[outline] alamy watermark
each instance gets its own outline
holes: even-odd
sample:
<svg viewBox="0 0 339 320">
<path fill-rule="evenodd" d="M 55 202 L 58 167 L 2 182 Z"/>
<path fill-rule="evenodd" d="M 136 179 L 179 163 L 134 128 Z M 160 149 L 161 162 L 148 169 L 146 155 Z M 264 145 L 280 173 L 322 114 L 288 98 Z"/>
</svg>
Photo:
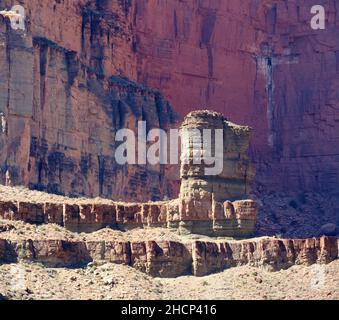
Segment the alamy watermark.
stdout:
<svg viewBox="0 0 339 320">
<path fill-rule="evenodd" d="M 164 165 L 169 164 L 174 165 L 179 164 L 180 159 L 182 164 L 204 165 L 205 175 L 218 175 L 222 173 L 223 169 L 224 143 L 224 133 L 223 129 L 205 129 L 201 130 L 197 129 L 171 129 L 167 132 L 162 129 L 152 129 L 147 132 L 147 125 L 145 121 L 138 121 L 137 136 L 133 130 L 125 128 L 118 130 L 115 136 L 115 141 L 120 143 L 116 149 L 115 154 L 115 160 L 120 165 L 136 165 L 144 165 L 148 164 L 153 165 Z M 181 154 L 181 159 L 178 155 Z"/>
<path fill-rule="evenodd" d="M 25 10 L 23 6 L 19 5 L 14 5 L 10 10 L 6 10 L 0 11 L 0 15 L 4 16 L 9 18 L 11 22 L 11 27 L 15 30 L 25 30 Z M 314 16 L 312 18 L 310 23 L 312 29 L 317 30 L 322 29 L 320 30 L 325 30 L 326 15 L 324 6 L 320 5 L 315 5 L 311 7 L 311 12 Z"/>
<path fill-rule="evenodd" d="M 12 29 L 17 30 L 21 30 L 25 31 L 25 10 L 23 6 L 19 5 L 15 5 L 10 9 L 12 10 L 6 10 L 0 11 L 0 15 L 1 15 L 10 19 Z"/>
<path fill-rule="evenodd" d="M 311 20 L 311 28 L 314 30 L 324 30 L 326 27 L 326 15 L 324 6 L 320 5 L 314 5 L 311 9 L 311 14 L 315 14 L 314 15 Z"/>
</svg>

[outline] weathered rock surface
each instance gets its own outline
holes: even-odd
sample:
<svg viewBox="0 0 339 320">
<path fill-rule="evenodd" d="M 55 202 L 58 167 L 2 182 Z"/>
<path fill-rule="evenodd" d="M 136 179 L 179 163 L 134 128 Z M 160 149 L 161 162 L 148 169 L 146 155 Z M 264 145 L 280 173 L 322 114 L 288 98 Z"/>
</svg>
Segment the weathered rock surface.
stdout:
<svg viewBox="0 0 339 320">
<path fill-rule="evenodd" d="M 317 4 L 324 5 L 327 17 L 325 30 L 314 30 L 310 27 L 312 2 L 291 0 L 283 2 L 269 0 L 236 2 L 218 1 L 117 1 L 87 1 L 83 0 L 51 1 L 26 0 L 21 2 L 25 7 L 27 36 L 12 31 L 0 16 L 0 67 L 2 78 L 0 85 L 0 111 L 1 181 L 23 184 L 49 191 L 76 194 L 115 196 L 127 201 L 146 195 L 145 186 L 159 199 L 166 195 L 177 197 L 177 190 L 174 186 L 167 188 L 158 181 L 159 170 L 135 168 L 118 173 L 111 171 L 111 156 L 113 148 L 109 143 L 122 115 L 128 115 L 130 126 L 138 116 L 132 113 L 146 113 L 153 125 L 171 118 L 159 113 L 152 93 L 139 93 L 129 85 L 124 90 L 108 83 L 107 77 L 123 75 L 134 81 L 159 89 L 181 115 L 196 108 L 211 106 L 234 122 L 251 126 L 256 133 L 251 140 L 250 154 L 257 167 L 256 190 L 327 191 L 337 190 L 338 172 L 338 100 L 336 92 L 338 85 L 338 18 L 336 0 L 319 0 Z M 0 9 L 10 8 L 16 1 L 1 0 Z M 114 105 L 120 101 L 120 107 L 109 106 L 111 91 Z M 141 180 L 144 192 L 139 192 Z M 65 186 L 60 188 L 60 178 Z M 140 102 L 144 97 L 148 103 Z"/>
<path fill-rule="evenodd" d="M 264 238 L 255 240 L 235 242 L 205 242 L 197 241 L 185 244 L 171 241 L 147 241 L 133 242 L 91 241 L 87 242 L 64 240 L 12 240 L 0 239 L 0 263 L 12 263 L 19 260 L 39 262 L 51 267 L 69 267 L 82 265 L 94 261 L 129 265 L 153 276 L 162 277 L 174 277 L 192 273 L 197 276 L 202 276 L 212 273 L 221 271 L 227 268 L 243 265 L 248 265 L 268 268 L 272 271 L 287 268 L 295 264 L 310 265 L 316 263 L 328 263 L 336 259 L 338 255 L 338 242 L 336 238 L 324 237 L 300 240 L 282 240 L 270 238 Z"/>
<path fill-rule="evenodd" d="M 330 238 L 324 237 L 322 238 L 316 238 L 299 240 L 297 239 L 275 239 L 269 238 L 256 241 L 231 242 L 227 243 L 212 243 L 196 242 L 193 246 L 193 250 L 195 257 L 193 261 L 194 274 L 202 276 L 212 272 L 210 270 L 219 271 L 227 267 L 237 266 L 249 264 L 255 266 L 264 266 L 273 271 L 289 267 L 295 264 L 300 264 L 327 263 L 338 256 L 338 242 L 336 238 Z"/>
<path fill-rule="evenodd" d="M 251 235 L 254 231 L 258 207 L 257 203 L 251 200 L 244 200 L 233 202 L 228 201 L 213 208 L 213 202 L 204 202 L 207 215 L 197 215 L 197 210 L 201 210 L 201 205 L 192 200 L 175 199 L 177 200 L 154 203 L 126 203 L 98 204 L 94 202 L 86 204 L 52 203 L 37 203 L 9 201 L 0 201 L 0 218 L 15 221 L 22 221 L 35 224 L 52 223 L 62 226 L 71 231 L 78 232 L 92 232 L 107 227 L 123 229 L 150 227 L 166 227 L 174 230 L 178 229 L 180 233 L 197 233 L 215 236 L 230 236 L 243 237 Z M 234 213 L 229 216 L 229 212 Z"/>
<path fill-rule="evenodd" d="M 222 114 L 207 110 L 199 110 L 191 113 L 186 116 L 181 126 L 182 145 L 181 164 L 180 217 L 179 225 L 181 232 L 227 236 L 251 235 L 255 230 L 256 218 L 259 207 L 257 203 L 251 200 L 236 201 L 232 203 L 230 201 L 250 198 L 250 190 L 255 171 L 248 158 L 247 154 L 250 138 L 250 128 L 236 125 L 226 120 Z M 200 156 L 204 154 L 214 158 L 214 164 L 210 164 L 208 159 Z M 207 138 L 206 130 L 210 130 L 209 135 L 210 143 L 204 143 Z"/>
<path fill-rule="evenodd" d="M 108 45 L 98 38 L 102 30 L 102 20 L 101 15 L 91 9 L 81 8 L 81 1 L 77 4 L 69 2 L 61 4 L 68 13 L 64 17 L 72 22 L 82 10 L 82 18 L 77 19 L 78 27 L 72 26 L 75 32 L 82 28 L 82 35 L 75 33 L 82 41 L 83 49 L 68 45 L 62 41 L 52 41 L 55 28 L 47 29 L 43 15 L 51 13 L 55 18 L 57 14 L 47 11 L 54 8 L 36 1 L 27 3 L 27 32 L 12 30 L 8 22 L 0 16 L 0 70 L 2 80 L 0 86 L 0 147 L 2 151 L 0 155 L 0 183 L 8 185 L 25 185 L 31 188 L 52 193 L 75 196 L 84 195 L 93 197 L 98 195 L 119 200 L 162 200 L 165 196 L 169 197 L 177 192 L 176 181 L 172 182 L 167 177 L 171 175 L 164 173 L 171 169 L 164 166 L 139 165 L 127 166 L 118 165 L 114 155 L 119 142 L 115 142 L 116 132 L 121 128 L 127 128 L 137 132 L 138 121 L 147 121 L 147 127 L 166 129 L 170 126 L 174 126 L 176 116 L 170 105 L 159 92 L 123 77 L 115 70 L 104 68 L 103 46 Z M 36 30 L 36 19 L 38 14 L 43 19 L 40 31 Z M 70 7 L 77 7 L 77 11 L 71 11 Z M 55 2 L 54 10 L 61 5 Z M 4 6 L 4 1 L 0 1 L 0 6 Z M 110 30 L 112 25 L 105 25 Z M 111 36 L 116 39 L 120 35 Z"/>
<path fill-rule="evenodd" d="M 0 233 L 3 232 L 7 232 L 13 230 L 15 230 L 15 226 L 14 226 L 10 224 L 6 224 L 4 225 L 0 225 Z"/>
<path fill-rule="evenodd" d="M 182 150 L 181 177 L 181 189 L 180 193 L 181 197 L 194 197 L 196 193 L 205 193 L 213 196 L 215 201 L 220 201 L 246 199 L 250 194 L 251 186 L 255 172 L 253 167 L 248 158 L 247 152 L 249 145 L 251 128 L 236 125 L 226 120 L 222 114 L 207 110 L 199 110 L 191 113 L 186 116 L 181 126 L 182 135 L 189 136 L 183 140 Z M 204 144 L 203 136 L 204 130 L 211 130 L 211 139 L 210 148 L 206 145 L 204 152 L 209 153 L 212 158 L 217 157 L 215 164 L 210 165 L 205 163 L 203 158 L 200 164 L 194 163 L 199 159 L 195 155 L 202 151 L 201 145 Z M 223 131 L 220 142 L 217 136 L 217 130 Z M 219 150 L 223 152 L 218 156 Z M 222 169 L 219 174 L 217 169 Z M 218 159 L 221 165 L 218 166 Z"/>
<path fill-rule="evenodd" d="M 254 173 L 246 153 L 248 147 L 250 129 L 227 122 L 221 114 L 209 111 L 195 111 L 187 116 L 181 128 L 182 153 L 181 172 L 181 187 L 178 199 L 159 202 L 137 203 L 122 203 L 100 204 L 90 200 L 91 203 L 64 203 L 13 201 L 0 201 L 0 217 L 9 220 L 21 220 L 28 223 L 54 223 L 63 226 L 68 230 L 82 232 L 90 232 L 106 227 L 126 229 L 141 227 L 166 227 L 179 230 L 182 234 L 191 233 L 215 236 L 225 236 L 244 237 L 253 235 L 259 207 L 257 202 L 250 200 L 242 200 L 249 197 L 250 187 Z M 197 151 L 209 152 L 218 159 L 214 165 L 220 167 L 220 173 L 207 174 L 206 170 L 210 168 L 204 158 L 199 165 L 195 163 L 194 155 Z M 211 129 L 211 140 L 214 150 L 208 150 L 206 145 L 202 149 L 203 131 L 207 129 Z M 216 129 L 220 129 L 222 141 L 212 141 L 212 136 Z M 220 150 L 216 151 L 216 143 L 220 146 Z"/>
</svg>

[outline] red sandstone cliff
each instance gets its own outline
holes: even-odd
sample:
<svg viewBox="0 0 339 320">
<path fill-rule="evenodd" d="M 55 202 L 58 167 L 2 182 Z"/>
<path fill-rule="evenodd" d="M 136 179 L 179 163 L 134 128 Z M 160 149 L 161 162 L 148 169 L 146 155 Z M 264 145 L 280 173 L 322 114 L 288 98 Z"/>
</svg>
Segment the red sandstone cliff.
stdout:
<svg viewBox="0 0 339 320">
<path fill-rule="evenodd" d="M 178 111 L 184 114 L 193 108 L 208 106 L 223 113 L 233 121 L 253 127 L 254 132 L 251 150 L 252 159 L 257 163 L 258 172 L 257 181 L 260 187 L 277 190 L 297 190 L 338 191 L 338 173 L 339 103 L 337 91 L 339 80 L 339 35 L 338 4 L 336 0 L 323 1 L 301 0 L 275 1 L 271 0 L 221 1 L 139 1 L 130 10 L 129 17 L 137 35 L 137 68 L 138 80 L 160 89 Z M 315 4 L 324 5 L 327 14 L 326 29 L 314 31 L 310 26 L 311 16 L 310 9 Z"/>
<path fill-rule="evenodd" d="M 167 168 L 148 165 L 118 166 L 113 155 L 116 149 L 115 136 L 118 129 L 127 128 L 137 131 L 138 120 L 146 121 L 149 128 L 166 128 L 174 126 L 176 116 L 169 104 L 159 92 L 122 76 L 119 71 L 119 52 L 125 53 L 124 44 L 129 45 L 127 30 L 123 29 L 117 16 L 112 10 L 106 14 L 96 8 L 81 2 L 68 1 L 66 2 L 35 1 L 25 4 L 27 17 L 25 33 L 11 29 L 9 22 L 1 17 L 0 34 L 2 45 L 0 49 L 1 73 L 0 94 L 1 109 L 0 160 L 0 177 L 2 183 L 28 186 L 35 189 L 76 196 L 83 195 L 104 197 L 129 200 L 158 200 L 176 193 L 167 178 Z M 117 4 L 122 18 L 122 8 Z M 108 50 L 112 51 L 108 59 Z M 1 6 L 5 6 L 2 0 Z"/>
<path fill-rule="evenodd" d="M 27 38 L 20 39 L 11 32 L 1 18 L 1 74 L 0 95 L 9 137 L 0 137 L 2 149 L 1 159 L 3 174 L 9 169 L 15 181 L 56 192 L 61 180 L 68 184 L 67 193 L 95 195 L 100 193 L 128 199 L 139 196 L 145 178 L 149 187 L 146 191 L 153 192 L 162 185 L 158 199 L 167 194 L 175 197 L 160 179 L 159 171 L 124 172 L 116 179 L 116 173 L 104 174 L 112 149 L 109 145 L 113 125 L 110 119 L 119 117 L 106 109 L 108 83 L 106 77 L 122 75 L 134 81 L 159 89 L 179 113 L 186 114 L 190 109 L 208 106 L 222 112 L 233 121 L 252 126 L 254 130 L 250 156 L 257 164 L 257 189 L 298 191 L 302 190 L 329 191 L 337 190 L 339 156 L 337 150 L 339 120 L 337 86 L 339 81 L 338 72 L 339 33 L 336 0 L 316 1 L 325 6 L 327 15 L 326 30 L 313 31 L 310 26 L 310 9 L 314 4 L 312 0 L 262 1 L 189 1 L 116 0 L 98 1 L 43 1 L 22 1 L 27 11 Z M 113 85 L 114 95 L 127 97 L 119 100 L 132 109 L 131 99 L 137 101 L 136 110 L 154 116 L 157 104 L 153 94 L 148 91 L 142 94 L 136 89 L 127 92 Z M 120 194 L 120 188 L 115 189 L 116 180 L 124 186 L 130 185 L 129 178 L 123 182 L 121 177 L 131 177 L 137 186 Z M 161 116 L 167 124 L 172 118 L 160 112 L 151 123 L 158 126 Z M 47 148 L 49 153 L 42 159 L 35 157 L 35 149 L 40 153 Z M 15 1 L 0 1 L 0 8 L 10 8 Z M 132 122 L 139 118 L 130 111 L 121 111 L 129 115 Z M 59 150 L 53 150 L 55 144 L 67 151 L 65 158 Z M 89 177 L 84 175 L 81 168 L 88 172 Z M 143 97 L 147 101 L 142 108 Z M 104 185 L 100 186 L 104 176 Z"/>
</svg>

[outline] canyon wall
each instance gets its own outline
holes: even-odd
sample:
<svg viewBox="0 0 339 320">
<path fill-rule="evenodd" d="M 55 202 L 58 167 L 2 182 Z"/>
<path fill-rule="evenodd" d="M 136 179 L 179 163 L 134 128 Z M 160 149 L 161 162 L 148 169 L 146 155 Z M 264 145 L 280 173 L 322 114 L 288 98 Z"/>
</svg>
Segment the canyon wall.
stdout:
<svg viewBox="0 0 339 320">
<path fill-rule="evenodd" d="M 165 129 L 174 125 L 176 116 L 169 104 L 159 92 L 120 75 L 112 69 L 105 71 L 103 53 L 98 46 L 107 46 L 101 39 L 102 30 L 97 13 L 88 9 L 78 7 L 79 12 L 70 11 L 71 3 L 61 3 L 71 22 L 76 22 L 71 26 L 66 24 L 55 26 L 54 33 L 68 27 L 75 30 L 78 23 L 80 32 L 75 38 L 82 42 L 79 48 L 71 39 L 72 46 L 52 36 L 52 30 L 41 21 L 33 18 L 39 17 L 53 23 L 45 14 L 61 19 L 65 15 L 44 11 L 44 6 L 47 2 L 40 1 L 29 3 L 26 24 L 27 28 L 25 32 L 10 29 L 9 21 L 1 17 L 0 32 L 1 41 L 0 54 L 1 68 L 0 101 L 1 126 L 0 143 L 1 150 L 0 173 L 1 183 L 9 185 L 24 185 L 34 189 L 73 196 L 87 195 L 92 197 L 99 196 L 121 200 L 160 200 L 173 194 L 171 182 L 166 179 L 168 169 L 164 166 L 140 165 L 117 165 L 114 152 L 121 143 L 115 141 L 117 131 L 121 128 L 127 128 L 137 133 L 138 121 L 146 121 L 148 128 L 161 128 Z M 120 33 L 111 26 L 106 26 L 110 32 L 104 36 L 118 39 Z M 44 33 L 39 32 L 40 22 Z"/>
<path fill-rule="evenodd" d="M 338 4 L 337 0 L 291 0 L 283 1 L 265 0 L 225 1 L 221 0 L 205 1 L 145 1 L 135 1 L 129 16 L 136 31 L 138 41 L 137 52 L 138 61 L 137 68 L 138 80 L 160 89 L 178 111 L 185 114 L 195 108 L 208 107 L 221 112 L 231 121 L 252 127 L 254 131 L 251 146 L 251 159 L 257 163 L 257 190 L 338 192 L 339 172 L 338 168 L 339 108 L 338 88 L 339 82 L 339 25 Z M 315 5 L 323 5 L 326 11 L 326 30 L 313 30 L 310 25 L 312 16 L 310 8 Z"/>
<path fill-rule="evenodd" d="M 294 265 L 311 265 L 316 263 L 323 264 L 329 263 L 337 259 L 338 253 L 338 240 L 334 237 L 327 237 L 307 239 L 302 240 L 298 239 L 290 240 L 286 239 L 260 238 L 255 240 L 236 242 L 217 242 L 195 241 L 188 243 L 169 241 L 78 241 L 62 239 L 49 239 L 37 240 L 33 239 L 9 240 L 0 237 L 0 263 L 14 263 L 21 261 L 41 263 L 48 267 L 69 267 L 82 266 L 94 261 L 94 263 L 101 263 L 105 262 L 128 265 L 156 277 L 176 277 L 191 274 L 198 276 L 203 276 L 213 273 L 219 272 L 232 267 L 247 265 L 265 268 L 271 271 L 286 269 Z"/>
<path fill-rule="evenodd" d="M 6 151 L 1 153 L 2 181 L 8 179 L 44 190 L 61 193 L 112 196 L 116 198 L 145 200 L 145 194 L 155 194 L 155 200 L 166 196 L 175 197 L 178 190 L 174 183 L 162 180 L 161 168 L 125 168 L 116 173 L 111 167 L 112 144 L 115 129 L 121 125 L 132 126 L 136 119 L 151 118 L 150 126 L 171 126 L 174 121 L 168 103 L 151 89 L 142 90 L 139 83 L 160 91 L 179 114 L 183 115 L 194 109 L 209 108 L 222 112 L 230 121 L 251 126 L 254 131 L 250 147 L 250 156 L 257 166 L 256 191 L 281 190 L 295 192 L 308 191 L 337 192 L 339 176 L 337 144 L 339 137 L 338 87 L 339 81 L 339 36 L 336 0 L 259 0 L 231 1 L 215 0 L 159 1 L 151 0 L 59 1 L 25 0 L 17 1 L 1 0 L 0 9 L 8 8 L 20 2 L 26 9 L 26 37 L 10 30 L 1 16 L 0 31 L 1 35 L 0 60 L 1 71 L 0 90 L 2 133 L 0 138 L 1 148 Z M 313 30 L 310 26 L 312 5 L 325 5 L 327 21 L 325 30 Z M 121 85 L 121 76 L 129 78 L 128 85 Z M 119 81 L 108 81 L 111 76 L 118 77 Z M 66 190 L 59 190 L 61 180 Z M 118 122 L 123 115 L 129 120 Z"/>
</svg>

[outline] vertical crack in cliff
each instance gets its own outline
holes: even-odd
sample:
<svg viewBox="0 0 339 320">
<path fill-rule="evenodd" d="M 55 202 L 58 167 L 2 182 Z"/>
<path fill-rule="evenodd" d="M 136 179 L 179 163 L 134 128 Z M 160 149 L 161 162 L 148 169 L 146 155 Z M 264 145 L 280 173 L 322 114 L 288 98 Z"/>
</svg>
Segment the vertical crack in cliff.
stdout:
<svg viewBox="0 0 339 320">
<path fill-rule="evenodd" d="M 174 37 L 177 38 L 178 36 L 178 28 L 177 13 L 175 9 L 174 12 L 173 17 L 174 33 Z"/>
<path fill-rule="evenodd" d="M 40 101 L 41 109 L 43 109 L 44 108 L 45 100 L 46 82 L 45 79 L 47 67 L 47 57 L 48 47 L 45 45 L 41 45 L 40 48 L 40 58 L 39 56 L 40 62 Z"/>
<path fill-rule="evenodd" d="M 271 8 L 268 11 L 266 19 L 267 25 L 267 29 L 270 34 L 274 34 L 276 33 L 277 15 L 277 4 L 273 4 Z"/>
<path fill-rule="evenodd" d="M 211 81 L 213 77 L 214 73 L 213 51 L 213 47 L 211 43 L 212 38 L 214 31 L 216 23 L 216 20 L 217 16 L 215 11 L 213 10 L 208 10 L 204 17 L 203 16 L 201 35 L 201 41 L 202 45 L 206 47 L 207 51 L 208 67 L 208 82 L 206 94 L 206 103 L 208 104 L 210 100 L 211 86 Z"/>
<path fill-rule="evenodd" d="M 132 0 L 118 0 L 119 4 L 124 12 L 125 13 L 125 17 L 127 17 L 129 14 L 130 9 L 132 5 Z"/>
<path fill-rule="evenodd" d="M 266 58 L 267 78 L 267 90 L 268 106 L 267 110 L 268 124 L 268 128 L 269 132 L 268 141 L 269 146 L 272 147 L 274 146 L 274 94 L 274 90 L 273 69 L 273 59 L 272 57 L 268 57 Z"/>
<path fill-rule="evenodd" d="M 8 82 L 7 80 L 8 85 L 7 98 L 7 103 L 6 107 L 7 115 L 9 115 L 10 105 L 10 99 L 11 91 L 10 93 L 11 75 L 11 61 L 10 42 L 10 27 L 9 29 L 7 22 L 6 25 L 6 56 L 8 67 L 8 77 L 7 75 Z"/>
<path fill-rule="evenodd" d="M 8 67 L 7 72 L 7 95 L 6 106 L 4 107 L 4 111 L 1 117 L 1 123 L 2 131 L 7 137 L 9 133 L 8 130 L 8 126 L 6 118 L 10 117 L 9 116 L 10 110 L 10 102 L 11 90 L 10 92 L 11 76 L 12 72 L 11 67 L 11 59 L 10 38 L 10 34 L 11 30 L 9 25 L 6 20 L 6 32 L 5 36 L 6 46 L 6 58 Z M 4 176 L 5 185 L 11 185 L 10 167 L 8 164 L 9 145 L 7 142 L 4 148 L 6 150 L 2 150 L 2 154 L 6 154 L 5 162 L 1 165 L 1 175 Z"/>
<path fill-rule="evenodd" d="M 104 156 L 98 156 L 98 165 L 99 171 L 98 175 L 99 185 L 99 192 L 100 196 L 103 195 L 104 191 L 103 189 L 105 177 L 105 160 Z"/>
<path fill-rule="evenodd" d="M 95 11 L 88 7 L 84 7 L 82 14 L 81 37 L 81 56 L 86 59 L 88 58 L 86 51 L 86 30 L 88 29 L 90 34 L 89 37 L 89 56 L 90 54 L 89 61 L 90 65 L 98 75 L 104 75 L 104 48 L 103 44 L 104 42 L 102 38 L 103 36 L 103 30 L 101 27 L 101 20 L 103 16 L 103 13 L 99 11 Z"/>
</svg>

